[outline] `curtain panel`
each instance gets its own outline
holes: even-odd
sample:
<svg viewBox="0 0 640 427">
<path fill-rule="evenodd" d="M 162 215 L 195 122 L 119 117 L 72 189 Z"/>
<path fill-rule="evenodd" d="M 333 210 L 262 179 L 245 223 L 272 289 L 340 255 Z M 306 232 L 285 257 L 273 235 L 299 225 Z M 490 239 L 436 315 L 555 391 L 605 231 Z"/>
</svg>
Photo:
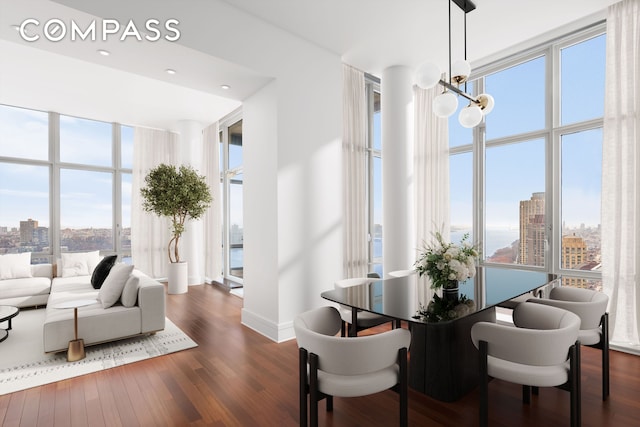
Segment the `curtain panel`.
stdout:
<svg viewBox="0 0 640 427">
<path fill-rule="evenodd" d="M 611 6 L 608 11 L 607 26 L 605 110 L 604 114 L 602 186 L 602 268 L 603 291 L 610 297 L 609 309 L 611 341 L 613 345 L 632 348 L 640 352 L 640 342 L 639 338 L 640 320 L 638 313 L 640 306 L 640 294 L 637 283 L 640 265 L 640 0 L 626 0 Z"/>
<path fill-rule="evenodd" d="M 167 246 L 171 238 L 170 220 L 144 211 L 142 205 L 142 198 L 139 190 L 145 186 L 144 179 L 149 170 L 162 163 L 178 166 L 179 152 L 179 135 L 168 131 L 136 127 L 134 131 L 134 140 L 132 181 L 131 210 L 132 214 L 131 229 L 132 261 L 136 268 L 155 278 L 167 278 L 169 261 L 167 251 Z"/>
<path fill-rule="evenodd" d="M 416 259 L 424 244 L 431 242 L 436 231 L 441 231 L 445 240 L 449 239 L 450 228 L 449 209 L 450 204 L 449 195 L 449 156 L 448 123 L 447 119 L 437 117 L 432 110 L 433 99 L 438 95 L 437 88 L 427 89 L 422 89 L 416 86 L 414 90 L 414 139 L 415 206 L 416 212 Z M 420 303 L 426 306 L 433 297 L 434 291 L 430 288 L 431 284 L 427 276 L 417 278 L 417 298 Z"/>
<path fill-rule="evenodd" d="M 342 170 L 343 176 L 343 207 L 344 229 L 343 245 L 344 273 L 344 278 L 366 277 L 368 270 L 368 229 L 367 206 L 367 116 L 366 91 L 364 73 L 343 63 L 343 142 L 342 146 L 343 160 Z"/>
<path fill-rule="evenodd" d="M 204 229 L 205 236 L 204 241 L 205 278 L 209 281 L 222 281 L 222 230 L 221 211 L 222 201 L 220 187 L 220 152 L 219 123 L 217 122 L 203 129 L 203 173 L 205 176 L 213 199 L 211 207 L 207 210 L 203 217 Z"/>
</svg>

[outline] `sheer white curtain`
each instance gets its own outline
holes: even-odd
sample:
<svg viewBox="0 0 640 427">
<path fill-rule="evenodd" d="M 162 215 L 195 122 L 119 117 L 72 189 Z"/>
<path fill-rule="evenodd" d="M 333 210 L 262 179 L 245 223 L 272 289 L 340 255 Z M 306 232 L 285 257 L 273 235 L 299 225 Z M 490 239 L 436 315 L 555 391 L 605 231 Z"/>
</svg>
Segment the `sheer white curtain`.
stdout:
<svg viewBox="0 0 640 427">
<path fill-rule="evenodd" d="M 448 241 L 450 224 L 449 213 L 450 206 L 449 195 L 449 155 L 448 124 L 447 119 L 436 117 L 432 110 L 432 101 L 437 94 L 437 88 L 426 89 L 414 87 L 414 109 L 415 113 L 414 126 L 414 156 L 416 227 L 416 257 L 425 242 L 429 243 L 433 238 L 433 232 L 442 231 L 444 237 Z M 430 288 L 430 282 L 426 275 L 418 279 L 418 301 L 426 306 L 433 296 L 434 292 Z"/>
<path fill-rule="evenodd" d="M 157 278 L 167 277 L 167 266 L 169 262 L 167 251 L 167 246 L 171 237 L 169 220 L 144 211 L 142 207 L 142 199 L 139 191 L 144 185 L 144 178 L 150 169 L 162 163 L 178 165 L 179 153 L 179 136 L 174 133 L 167 131 L 136 127 L 134 131 L 134 158 L 133 162 L 131 207 L 132 215 L 131 228 L 132 260 L 136 268 L 151 276 Z"/>
<path fill-rule="evenodd" d="M 367 123 L 366 92 L 365 86 L 364 73 L 343 63 L 343 186 L 344 236 L 343 243 L 344 273 L 346 278 L 359 277 L 365 277 L 368 271 L 368 222 L 366 205 L 367 199 L 367 149 L 366 145 Z"/>
<path fill-rule="evenodd" d="M 220 153 L 219 124 L 216 122 L 203 130 L 203 171 L 210 189 L 213 200 L 211 206 L 203 216 L 205 238 L 204 243 L 205 277 L 209 280 L 221 280 L 222 265 L 221 218 L 221 212 L 222 200 L 220 192 L 220 162 L 219 157 Z"/>
<path fill-rule="evenodd" d="M 637 281 L 640 273 L 640 55 L 640 0 L 626 0 L 610 6 L 607 21 L 607 40 L 606 85 L 603 148 L 602 206 L 602 271 L 604 292 L 610 296 L 610 327 L 612 343 L 640 350 L 639 332 L 640 328 L 640 294 Z"/>
</svg>

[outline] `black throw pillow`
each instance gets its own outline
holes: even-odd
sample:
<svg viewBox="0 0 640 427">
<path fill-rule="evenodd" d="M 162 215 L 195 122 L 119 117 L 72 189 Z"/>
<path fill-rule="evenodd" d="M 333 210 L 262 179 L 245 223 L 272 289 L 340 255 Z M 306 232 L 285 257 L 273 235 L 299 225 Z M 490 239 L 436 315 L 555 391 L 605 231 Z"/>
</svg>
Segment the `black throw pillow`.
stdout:
<svg viewBox="0 0 640 427">
<path fill-rule="evenodd" d="M 103 258 L 95 268 L 92 274 L 91 283 L 94 289 L 100 289 L 107 276 L 108 276 L 111 269 L 114 265 L 117 259 L 117 255 L 111 255 Z"/>
</svg>

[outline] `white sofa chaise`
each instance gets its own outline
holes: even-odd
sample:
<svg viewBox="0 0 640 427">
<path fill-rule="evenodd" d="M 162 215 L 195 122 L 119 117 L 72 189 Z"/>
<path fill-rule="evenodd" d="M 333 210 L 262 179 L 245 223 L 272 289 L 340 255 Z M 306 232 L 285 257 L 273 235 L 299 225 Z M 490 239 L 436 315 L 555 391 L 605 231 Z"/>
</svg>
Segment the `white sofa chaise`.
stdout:
<svg viewBox="0 0 640 427">
<path fill-rule="evenodd" d="M 45 306 L 48 300 L 51 287 L 52 275 L 52 264 L 36 264 L 30 266 L 31 274 L 32 277 L 25 277 L 0 280 L 0 305 L 7 305 L 21 308 L 35 306 Z"/>
<path fill-rule="evenodd" d="M 91 275 L 53 278 L 48 302 L 43 330 L 44 348 L 45 352 L 59 352 L 67 349 L 69 341 L 74 339 L 74 309 L 54 308 L 61 303 L 76 300 L 96 299 L 96 303 L 78 308 L 78 338 L 83 338 L 85 346 L 111 341 L 143 334 L 149 334 L 165 329 L 165 289 L 164 285 L 135 269 L 131 274 L 139 278 L 136 304 L 131 307 L 125 307 L 119 302 L 108 308 L 104 308 L 98 298 L 99 289 L 94 289 L 91 283 Z"/>
</svg>

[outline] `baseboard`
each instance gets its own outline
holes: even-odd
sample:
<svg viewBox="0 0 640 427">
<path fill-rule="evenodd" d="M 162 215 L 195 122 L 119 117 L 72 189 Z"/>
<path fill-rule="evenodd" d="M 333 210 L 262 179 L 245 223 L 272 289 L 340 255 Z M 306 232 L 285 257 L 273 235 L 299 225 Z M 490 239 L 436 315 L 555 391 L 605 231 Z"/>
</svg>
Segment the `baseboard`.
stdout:
<svg viewBox="0 0 640 427">
<path fill-rule="evenodd" d="M 271 321 L 261 316 L 243 308 L 241 312 L 241 323 L 245 326 L 278 343 L 284 342 L 295 338 L 295 333 L 293 329 L 293 322 L 291 321 L 280 324 Z"/>
</svg>

